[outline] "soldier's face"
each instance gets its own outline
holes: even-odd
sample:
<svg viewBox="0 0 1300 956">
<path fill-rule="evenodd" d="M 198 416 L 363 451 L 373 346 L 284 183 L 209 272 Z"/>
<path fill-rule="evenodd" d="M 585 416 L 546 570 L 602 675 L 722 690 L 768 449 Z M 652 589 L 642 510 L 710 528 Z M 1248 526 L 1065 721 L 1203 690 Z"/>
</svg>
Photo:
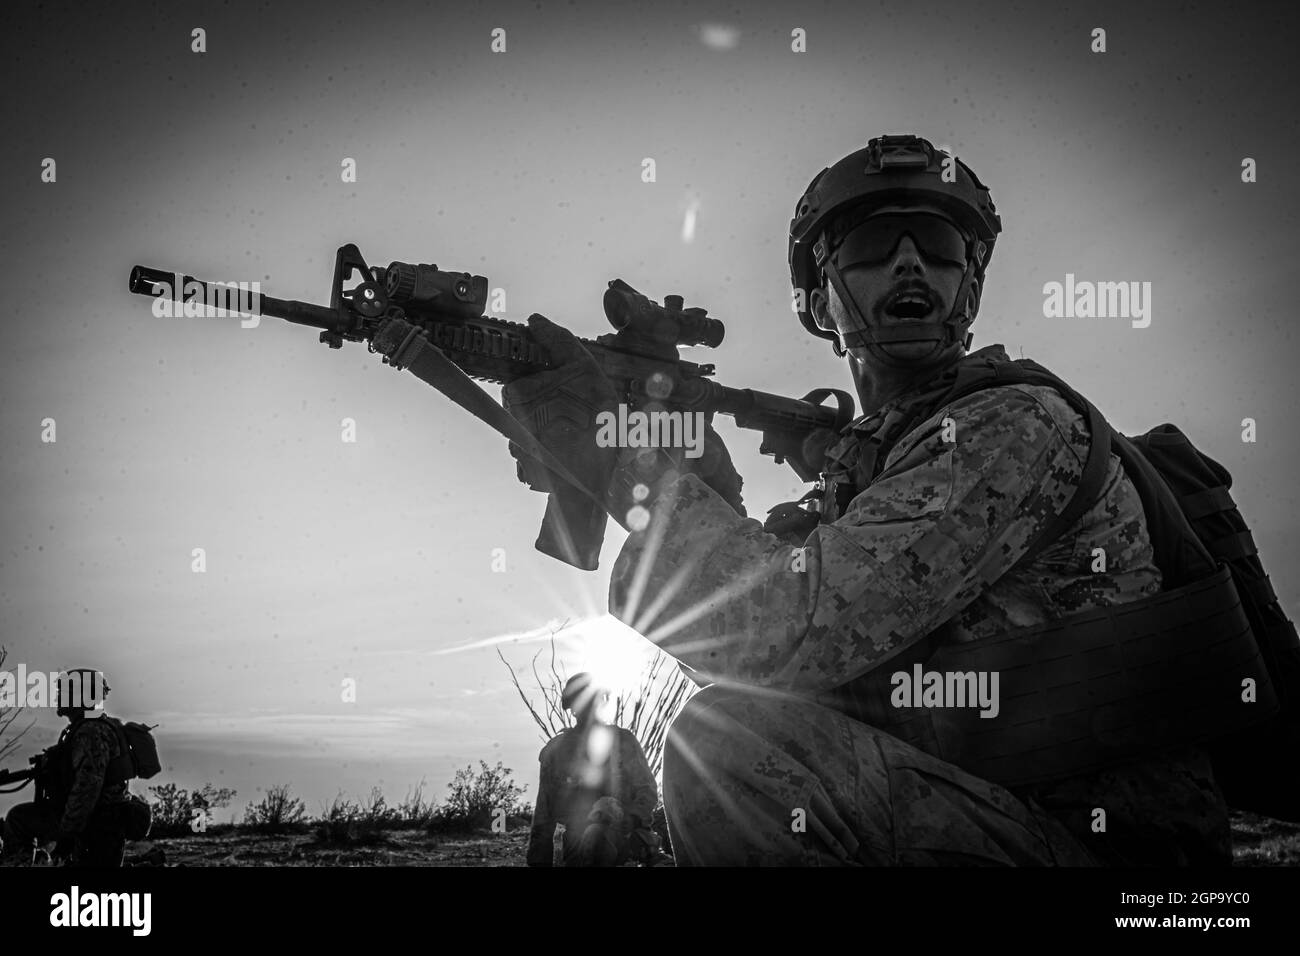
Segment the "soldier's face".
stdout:
<svg viewBox="0 0 1300 956">
<path fill-rule="evenodd" d="M 594 719 L 599 721 L 608 722 L 613 718 L 613 709 L 611 705 L 611 697 L 609 693 L 603 691 L 596 695 L 587 696 L 573 708 L 574 715 L 580 724 Z"/>
<path fill-rule="evenodd" d="M 882 328 L 902 321 L 917 320 L 940 323 L 947 317 L 964 275 L 964 265 L 922 253 L 910 235 L 904 234 L 891 254 L 881 261 L 841 266 L 841 274 L 869 327 Z M 824 291 L 814 291 L 812 298 L 813 313 L 820 327 L 843 334 L 859 330 L 860 323 L 847 309 L 830 283 Z M 880 349 L 896 360 L 919 364 L 946 359 L 961 350 L 960 343 L 945 347 L 941 343 L 913 342 L 882 345 Z M 850 348 L 850 355 L 868 367 L 881 363 L 864 345 Z M 978 283 L 972 283 L 972 309 L 978 305 Z"/>
</svg>

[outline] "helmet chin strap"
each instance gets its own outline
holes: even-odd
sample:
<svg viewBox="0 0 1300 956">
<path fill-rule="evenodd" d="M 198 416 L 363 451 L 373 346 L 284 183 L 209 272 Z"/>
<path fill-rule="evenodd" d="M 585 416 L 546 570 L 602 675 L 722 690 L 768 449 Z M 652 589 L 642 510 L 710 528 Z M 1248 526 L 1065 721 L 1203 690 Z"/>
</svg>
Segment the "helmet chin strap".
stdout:
<svg viewBox="0 0 1300 956">
<path fill-rule="evenodd" d="M 967 303 L 977 267 L 975 256 L 969 256 L 964 274 L 947 317 L 943 321 L 906 320 L 875 328 L 870 325 L 844 281 L 832 255 L 823 264 L 827 276 L 848 313 L 855 319 L 858 326 L 856 330 L 841 334 L 835 350 L 842 355 L 852 347 L 865 347 L 881 364 L 895 368 L 912 368 L 917 361 L 892 357 L 880 346 L 890 344 L 939 342 L 939 351 L 960 341 L 967 350 L 973 337 L 971 333 L 961 334 L 970 324 L 970 315 Z"/>
</svg>

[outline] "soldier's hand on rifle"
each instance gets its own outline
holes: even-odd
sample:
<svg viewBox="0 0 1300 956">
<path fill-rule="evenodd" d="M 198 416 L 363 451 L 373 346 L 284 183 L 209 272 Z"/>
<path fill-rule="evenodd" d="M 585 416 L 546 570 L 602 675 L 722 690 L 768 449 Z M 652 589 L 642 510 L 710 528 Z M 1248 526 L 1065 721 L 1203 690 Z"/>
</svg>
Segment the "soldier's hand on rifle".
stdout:
<svg viewBox="0 0 1300 956">
<path fill-rule="evenodd" d="M 558 367 L 513 381 L 503 388 L 504 406 L 593 492 L 604 495 L 607 512 L 623 527 L 630 528 L 629 513 L 638 505 L 649 506 L 658 488 L 684 473 L 696 473 L 740 514 L 745 514 L 740 491 L 742 483 L 724 443 L 711 426 L 711 414 L 706 417 L 700 458 L 688 458 L 682 449 L 647 449 L 599 447 L 597 416 L 604 411 L 616 416 L 620 397 L 595 360 L 569 331 L 536 314 L 529 317 L 530 331 L 547 350 Z M 547 469 L 512 442 L 509 449 L 520 465 L 520 478 L 536 490 L 551 491 L 553 477 Z"/>
<path fill-rule="evenodd" d="M 630 524 L 624 517 L 630 509 L 638 505 L 648 508 L 665 486 L 684 474 L 695 474 L 717 493 L 742 517 L 746 515 L 741 492 L 743 481 L 736 470 L 724 442 L 712 427 L 712 416 L 708 414 L 703 432 L 701 455 L 697 458 L 687 457 L 682 449 L 625 449 L 621 455 L 610 491 L 610 513 L 626 528 Z"/>
<path fill-rule="evenodd" d="M 527 428 L 548 451 L 594 494 L 603 496 L 619 456 L 617 447 L 600 447 L 597 442 L 597 415 L 603 411 L 615 412 L 619 401 L 615 388 L 573 334 L 536 313 L 527 318 L 531 334 L 547 351 L 556 367 L 512 381 L 503 387 L 503 403 L 506 409 Z M 550 492 L 556 488 L 557 476 L 513 442 L 509 444 L 510 453 L 519 462 L 519 478 L 535 490 Z"/>
</svg>

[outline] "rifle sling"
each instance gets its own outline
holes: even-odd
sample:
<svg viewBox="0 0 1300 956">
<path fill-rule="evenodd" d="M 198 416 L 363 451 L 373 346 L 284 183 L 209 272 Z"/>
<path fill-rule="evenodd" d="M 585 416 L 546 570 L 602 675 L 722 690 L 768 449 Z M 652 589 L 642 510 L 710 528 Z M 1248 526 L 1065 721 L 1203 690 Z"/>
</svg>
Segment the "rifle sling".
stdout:
<svg viewBox="0 0 1300 956">
<path fill-rule="evenodd" d="M 405 369 L 468 411 L 529 454 L 604 510 L 605 498 L 585 486 L 516 419 L 471 379 L 437 347 L 431 343 L 421 329 L 407 325 L 410 330 L 395 348 L 391 348 L 393 334 L 402 332 L 398 322 L 388 322 L 376 334 L 373 340 L 381 345 L 375 349 L 387 356 L 385 360 L 398 370 Z"/>
</svg>

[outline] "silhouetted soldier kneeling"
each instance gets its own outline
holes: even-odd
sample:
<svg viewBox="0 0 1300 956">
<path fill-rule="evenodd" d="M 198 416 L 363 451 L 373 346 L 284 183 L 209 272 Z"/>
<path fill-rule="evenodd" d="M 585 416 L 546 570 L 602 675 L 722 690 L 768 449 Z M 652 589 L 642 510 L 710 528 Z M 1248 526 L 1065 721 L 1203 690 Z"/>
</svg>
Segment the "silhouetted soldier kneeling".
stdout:
<svg viewBox="0 0 1300 956">
<path fill-rule="evenodd" d="M 101 672 L 79 669 L 60 674 L 56 686 L 57 715 L 68 717 L 69 725 L 43 760 L 36 801 L 12 806 L 3 823 L 3 853 L 11 858 L 28 856 L 34 843 L 55 842 L 54 861 L 77 865 L 121 867 L 127 840 L 144 839 L 152 823 L 149 803 L 131 793 L 127 782 L 135 776 L 151 776 L 158 771 L 157 750 L 144 724 L 125 724 L 102 712 L 102 703 L 109 690 Z"/>
</svg>

